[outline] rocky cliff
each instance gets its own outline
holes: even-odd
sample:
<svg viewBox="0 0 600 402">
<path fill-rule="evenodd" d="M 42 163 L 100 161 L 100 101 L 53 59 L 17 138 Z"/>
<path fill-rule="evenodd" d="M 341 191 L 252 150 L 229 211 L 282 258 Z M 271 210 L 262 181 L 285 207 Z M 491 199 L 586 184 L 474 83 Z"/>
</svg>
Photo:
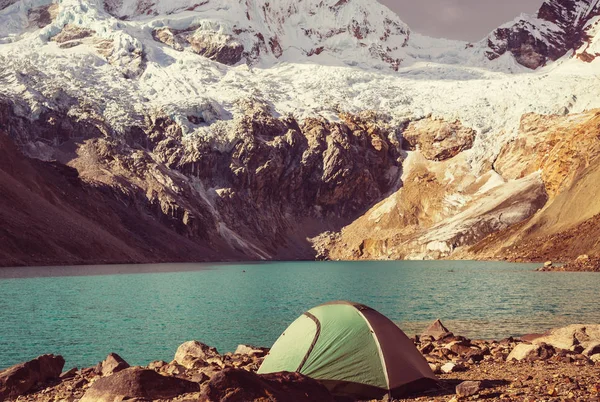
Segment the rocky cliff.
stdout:
<svg viewBox="0 0 600 402">
<path fill-rule="evenodd" d="M 595 182 L 600 164 L 599 111 L 595 110 L 577 115 L 559 116 L 526 115 L 522 118 L 518 136 L 503 147 L 488 173 L 478 176 L 472 175 L 465 160 L 460 155 L 443 162 L 433 162 L 426 158 L 428 150 L 418 151 L 407 159 L 403 173 L 403 188 L 374 207 L 362 217 L 338 233 L 322 235 L 316 242 L 324 257 L 336 259 L 359 258 L 371 259 L 430 258 L 500 259 L 545 261 L 550 259 L 566 261 L 587 253 L 597 255 L 600 251 L 595 233 L 599 214 Z"/>
</svg>

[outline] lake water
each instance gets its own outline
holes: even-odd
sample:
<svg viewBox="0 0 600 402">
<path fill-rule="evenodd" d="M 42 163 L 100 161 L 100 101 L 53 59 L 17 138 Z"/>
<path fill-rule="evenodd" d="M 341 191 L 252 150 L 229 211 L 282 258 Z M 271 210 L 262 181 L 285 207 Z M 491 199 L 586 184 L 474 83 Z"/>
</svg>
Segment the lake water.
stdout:
<svg viewBox="0 0 600 402">
<path fill-rule="evenodd" d="M 176 349 L 184 341 L 196 339 L 218 348 L 220 352 L 233 351 L 239 343 L 270 346 L 290 323 L 306 310 L 327 301 L 345 299 L 366 304 L 378 310 L 396 322 L 410 335 L 419 332 L 430 322 L 439 317 L 455 333 L 475 338 L 499 338 L 544 330 L 573 323 L 600 323 L 600 309 L 597 301 L 600 275 L 591 273 L 538 273 L 531 270 L 539 265 L 478 262 L 293 262 L 237 265 L 176 264 L 172 265 L 31 268 L 0 268 L 0 369 L 48 353 L 63 354 L 68 366 L 88 367 L 100 361 L 110 352 L 117 352 L 130 363 L 144 365 L 153 360 L 172 360 Z"/>
</svg>

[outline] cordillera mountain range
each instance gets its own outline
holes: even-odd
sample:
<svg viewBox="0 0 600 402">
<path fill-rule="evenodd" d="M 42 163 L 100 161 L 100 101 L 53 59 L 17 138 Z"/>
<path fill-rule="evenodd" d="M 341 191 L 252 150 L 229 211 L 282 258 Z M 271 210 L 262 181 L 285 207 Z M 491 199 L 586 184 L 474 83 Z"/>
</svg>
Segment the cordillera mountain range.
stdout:
<svg viewBox="0 0 600 402">
<path fill-rule="evenodd" d="M 600 0 L 547 0 L 534 15 L 523 14 L 472 43 L 423 36 L 412 30 L 398 15 L 374 0 L 0 0 L 0 266 L 235 260 L 485 259 L 523 261 L 565 261 L 600 258 Z"/>
</svg>

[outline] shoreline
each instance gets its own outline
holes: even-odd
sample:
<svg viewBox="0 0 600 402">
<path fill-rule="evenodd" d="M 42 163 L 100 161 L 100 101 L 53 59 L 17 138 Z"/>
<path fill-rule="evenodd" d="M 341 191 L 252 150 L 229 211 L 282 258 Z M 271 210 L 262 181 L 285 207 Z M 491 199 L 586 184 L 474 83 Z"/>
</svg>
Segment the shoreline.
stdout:
<svg viewBox="0 0 600 402">
<path fill-rule="evenodd" d="M 438 321 L 421 335 L 410 338 L 440 380 L 437 389 L 398 400 L 405 401 L 452 401 L 484 398 L 491 401 L 519 400 L 524 401 L 553 400 L 600 400 L 600 325 L 573 325 L 548 331 L 543 334 L 533 334 L 496 341 L 486 340 L 473 340 L 450 332 Z M 266 382 L 272 386 L 271 382 L 308 394 L 323 391 L 315 381 L 296 374 L 292 375 L 275 374 L 268 378 L 255 373 L 269 349 L 241 344 L 234 353 L 219 354 L 216 349 L 196 341 L 185 342 L 178 348 L 171 362 L 155 361 L 146 366 L 131 367 L 116 354 L 111 354 L 96 366 L 80 369 L 65 367 L 62 357 L 39 357 L 61 365 L 58 371 L 55 363 L 44 363 L 55 371 L 43 384 L 18 391 L 21 396 L 4 394 L 7 374 L 29 363 L 18 365 L 0 372 L 0 400 L 42 402 L 60 400 L 75 402 L 112 400 L 120 395 L 119 381 L 126 381 L 130 388 L 133 380 L 138 391 L 150 386 L 144 378 L 157 375 L 179 384 L 170 388 L 177 390 L 177 395 L 169 395 L 155 390 L 160 397 L 153 397 L 148 393 L 143 400 L 153 400 L 165 402 L 208 401 L 215 396 L 214 392 L 230 393 L 234 391 L 240 395 Z M 236 382 L 239 375 L 246 376 L 243 383 Z M 467 386 L 456 387 L 468 380 Z M 37 364 L 39 372 L 45 365 Z"/>
<path fill-rule="evenodd" d="M 295 262 L 345 262 L 350 263 L 354 262 L 358 263 L 363 262 L 367 263 L 372 262 L 404 262 L 421 261 L 444 262 L 490 262 L 503 263 L 526 264 L 542 264 L 546 261 L 543 259 L 522 259 L 518 258 L 506 259 L 494 259 L 490 258 L 472 259 L 455 259 L 451 258 L 427 260 L 401 260 L 379 259 L 353 259 L 325 260 L 316 258 L 314 259 L 278 260 L 274 259 L 268 260 L 245 260 L 232 259 L 195 261 L 185 260 L 137 260 L 133 261 L 119 260 L 95 260 L 83 262 L 79 261 L 36 261 L 29 263 L 10 263 L 0 260 L 0 269 L 41 268 L 75 267 L 114 266 L 134 266 L 147 265 L 151 266 L 160 265 L 211 264 L 261 264 Z M 561 264 L 567 264 L 563 262 L 555 262 Z"/>
</svg>

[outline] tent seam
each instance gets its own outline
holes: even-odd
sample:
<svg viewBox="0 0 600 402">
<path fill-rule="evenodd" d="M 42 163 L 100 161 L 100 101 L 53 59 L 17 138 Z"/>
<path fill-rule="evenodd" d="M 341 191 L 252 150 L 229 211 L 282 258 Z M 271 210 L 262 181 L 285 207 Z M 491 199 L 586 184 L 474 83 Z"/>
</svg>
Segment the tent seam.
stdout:
<svg viewBox="0 0 600 402">
<path fill-rule="evenodd" d="M 391 392 L 389 377 L 388 371 L 383 352 L 381 345 L 377 336 L 374 329 L 369 321 L 359 309 L 356 309 L 360 315 L 367 324 L 371 332 L 379 353 L 380 362 L 381 362 L 385 378 L 388 393 Z"/>
<path fill-rule="evenodd" d="M 296 372 L 300 373 L 306 363 L 316 344 L 320 336 L 321 330 L 321 324 L 317 317 L 309 312 L 305 312 L 304 315 L 311 319 L 315 323 L 316 327 L 316 331 L 315 336 L 311 344 L 299 366 L 296 371 Z"/>
</svg>

